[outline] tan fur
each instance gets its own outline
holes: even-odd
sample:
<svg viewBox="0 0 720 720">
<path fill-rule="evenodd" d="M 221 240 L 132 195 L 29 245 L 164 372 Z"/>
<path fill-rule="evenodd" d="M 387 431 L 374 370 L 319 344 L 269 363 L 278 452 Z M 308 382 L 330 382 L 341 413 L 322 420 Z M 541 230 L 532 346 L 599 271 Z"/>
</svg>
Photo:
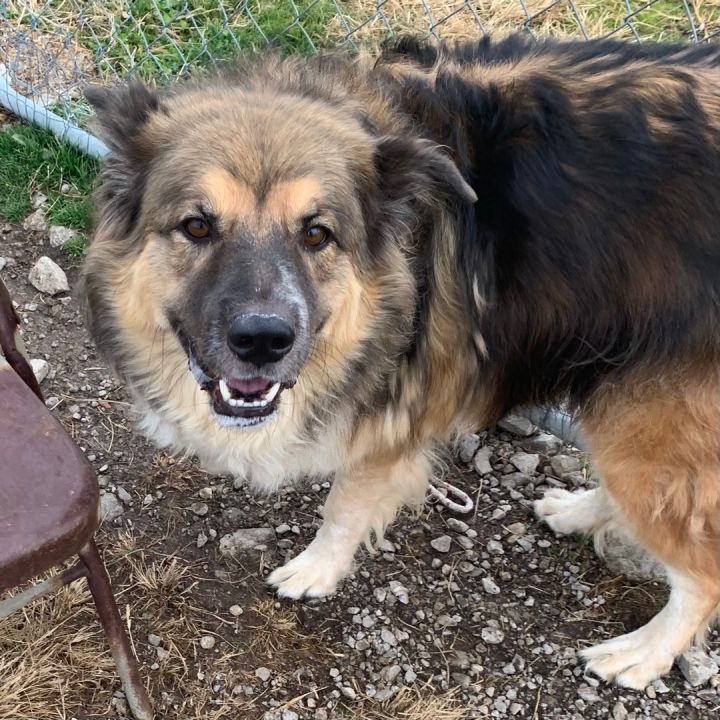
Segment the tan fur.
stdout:
<svg viewBox="0 0 720 720">
<path fill-rule="evenodd" d="M 630 378 L 620 386 L 601 390 L 585 421 L 585 428 L 592 445 L 596 465 L 603 477 L 605 486 L 619 510 L 641 542 L 671 567 L 688 571 L 715 589 L 720 599 L 720 379 L 716 368 L 699 366 L 677 368 L 658 379 Z"/>
</svg>

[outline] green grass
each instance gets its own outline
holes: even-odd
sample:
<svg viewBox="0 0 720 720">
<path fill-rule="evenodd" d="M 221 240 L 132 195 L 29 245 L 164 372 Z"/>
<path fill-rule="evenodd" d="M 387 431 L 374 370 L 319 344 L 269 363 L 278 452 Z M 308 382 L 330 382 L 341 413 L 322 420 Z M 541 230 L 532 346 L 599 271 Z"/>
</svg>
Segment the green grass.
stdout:
<svg viewBox="0 0 720 720">
<path fill-rule="evenodd" d="M 185 74 L 189 69 L 211 65 L 214 60 L 227 60 L 242 50 L 263 47 L 270 41 L 289 53 L 307 53 L 328 43 L 327 29 L 336 12 L 332 0 L 296 0 L 297 15 L 290 0 L 249 0 L 235 10 L 232 3 L 225 3 L 225 10 L 221 9 L 217 0 L 200 0 L 191 4 L 191 10 L 187 10 L 184 3 L 178 0 L 111 0 L 105 4 L 106 13 L 96 15 L 100 28 L 93 26 L 92 32 L 82 27 L 78 38 L 100 59 L 100 67 L 103 72 L 125 74 L 132 69 L 143 78 L 163 81 Z M 130 10 L 130 18 L 123 9 Z"/>
<path fill-rule="evenodd" d="M 90 209 L 89 196 L 98 167 L 97 162 L 61 142 L 53 136 L 36 128 L 17 124 L 0 131 L 0 217 L 12 221 L 20 221 L 32 211 L 32 195 L 39 191 L 48 197 L 47 217 L 50 223 L 86 230 Z M 61 191 L 64 185 L 70 186 Z"/>
</svg>

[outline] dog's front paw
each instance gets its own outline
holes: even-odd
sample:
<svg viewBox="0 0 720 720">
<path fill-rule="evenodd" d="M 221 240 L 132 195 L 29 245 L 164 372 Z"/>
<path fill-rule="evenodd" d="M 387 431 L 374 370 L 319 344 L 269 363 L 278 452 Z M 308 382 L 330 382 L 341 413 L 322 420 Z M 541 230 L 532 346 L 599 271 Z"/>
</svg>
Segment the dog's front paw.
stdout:
<svg viewBox="0 0 720 720">
<path fill-rule="evenodd" d="M 338 584 L 352 569 L 352 556 L 349 558 L 316 538 L 305 551 L 271 573 L 267 580 L 269 584 L 275 587 L 279 596 L 294 599 L 305 597 L 323 597 L 334 593 Z"/>
<path fill-rule="evenodd" d="M 666 647 L 662 638 L 656 636 L 646 627 L 581 651 L 580 656 L 586 664 L 586 671 L 591 673 L 608 682 L 614 681 L 617 685 L 636 690 L 643 690 L 655 680 L 669 672 L 674 660 L 674 653 Z"/>
</svg>

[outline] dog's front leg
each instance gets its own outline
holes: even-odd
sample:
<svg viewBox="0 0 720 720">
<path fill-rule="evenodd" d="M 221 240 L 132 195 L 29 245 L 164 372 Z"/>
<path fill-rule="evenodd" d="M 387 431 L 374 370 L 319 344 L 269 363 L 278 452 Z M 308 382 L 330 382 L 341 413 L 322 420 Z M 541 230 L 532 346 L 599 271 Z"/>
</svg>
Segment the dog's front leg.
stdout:
<svg viewBox="0 0 720 720">
<path fill-rule="evenodd" d="M 388 462 L 363 463 L 335 479 L 324 507 L 323 522 L 315 538 L 308 548 L 269 576 L 268 583 L 276 587 L 280 596 L 298 599 L 302 597 L 320 597 L 332 594 L 343 577 L 351 571 L 355 554 L 362 542 L 370 548 L 373 538 L 378 544 L 386 527 L 392 522 L 402 505 L 417 506 L 423 502 L 429 477 L 429 464 L 423 455 Z"/>
</svg>

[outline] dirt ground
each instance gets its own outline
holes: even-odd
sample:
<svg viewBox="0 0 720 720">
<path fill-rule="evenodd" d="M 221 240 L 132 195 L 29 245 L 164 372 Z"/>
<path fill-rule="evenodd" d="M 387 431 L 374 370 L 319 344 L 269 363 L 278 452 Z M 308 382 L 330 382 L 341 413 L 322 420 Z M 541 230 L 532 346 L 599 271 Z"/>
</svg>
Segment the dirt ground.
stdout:
<svg viewBox="0 0 720 720">
<path fill-rule="evenodd" d="M 172 458 L 154 449 L 134 431 L 132 413 L 122 386 L 111 376 L 86 334 L 75 298 L 42 296 L 27 282 L 28 271 L 42 254 L 54 258 L 67 272 L 71 288 L 77 286 L 78 262 L 50 247 L 43 235 L 0 223 L 1 274 L 17 303 L 30 356 L 48 360 L 50 372 L 42 384 L 49 405 L 92 462 L 116 519 L 104 521 L 98 537 L 159 718 L 174 720 L 237 718 L 293 720 L 300 718 L 399 718 L 409 720 L 458 720 L 462 718 L 675 718 L 687 720 L 716 717 L 720 706 L 720 677 L 692 689 L 678 670 L 643 693 L 615 689 L 583 676 L 575 650 L 637 627 L 657 612 L 667 594 L 661 583 L 633 581 L 606 568 L 583 539 L 557 539 L 534 519 L 528 505 L 549 486 L 582 486 L 594 482 L 584 458 L 548 437 L 520 437 L 499 430 L 480 434 L 481 444 L 490 448 L 491 472 L 478 473 L 471 464 L 449 461 L 447 475 L 477 501 L 474 514 L 459 517 L 429 505 L 419 519 L 406 514 L 392 527 L 378 556 L 360 555 L 357 570 L 330 599 L 299 603 L 277 600 L 263 581 L 270 570 L 307 546 L 317 528 L 328 484 L 306 484 L 270 497 L 258 497 L 240 481 L 206 474 L 191 460 Z M 126 704 L 81 581 L 0 623 L 0 720 L 125 718 Z M 260 540 L 231 559 L 220 553 L 220 539 L 248 527 L 266 529 Z M 561 478 L 548 463 L 557 452 L 581 459 L 578 469 Z M 536 469 L 517 470 L 518 451 L 539 455 Z M 710 649 L 720 653 L 718 634 L 711 635 Z"/>
</svg>

